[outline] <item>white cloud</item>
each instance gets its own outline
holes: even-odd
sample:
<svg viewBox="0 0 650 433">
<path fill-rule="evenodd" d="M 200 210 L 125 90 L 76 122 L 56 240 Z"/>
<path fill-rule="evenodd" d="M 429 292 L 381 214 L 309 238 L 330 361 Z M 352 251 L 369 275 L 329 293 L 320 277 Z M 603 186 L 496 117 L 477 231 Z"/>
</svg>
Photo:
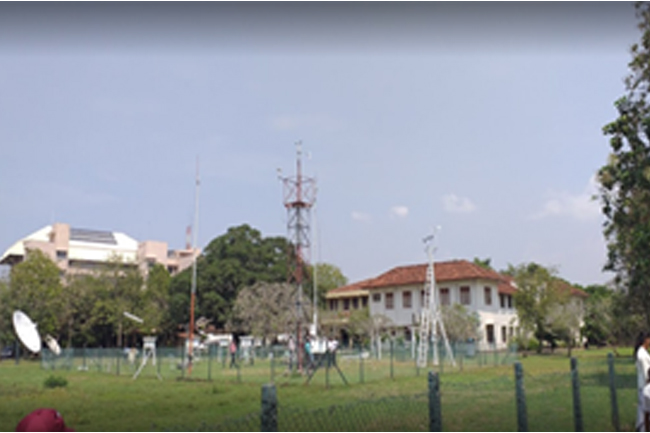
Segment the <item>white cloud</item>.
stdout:
<svg viewBox="0 0 650 433">
<path fill-rule="evenodd" d="M 351 216 L 353 220 L 363 222 L 368 222 L 371 220 L 371 216 L 369 214 L 362 212 L 356 211 L 352 211 Z"/>
<path fill-rule="evenodd" d="M 399 206 L 393 206 L 390 210 L 391 217 L 405 218 L 407 217 L 409 212 L 409 208 L 405 206 L 401 206 L 397 205 Z"/>
<path fill-rule="evenodd" d="M 585 220 L 597 218 L 600 214 L 600 205 L 598 201 L 593 199 L 598 190 L 598 184 L 595 175 L 589 179 L 588 183 L 583 192 L 576 194 L 572 194 L 565 191 L 551 191 L 547 194 L 548 198 L 544 204 L 543 209 L 539 212 L 531 216 L 532 219 L 540 219 L 548 217 L 562 216 L 566 216 L 580 220 Z"/>
<path fill-rule="evenodd" d="M 470 213 L 476 211 L 476 206 L 469 198 L 465 197 L 460 197 L 452 193 L 443 196 L 442 199 L 443 205 L 443 209 L 448 212 L 455 213 Z"/>
</svg>

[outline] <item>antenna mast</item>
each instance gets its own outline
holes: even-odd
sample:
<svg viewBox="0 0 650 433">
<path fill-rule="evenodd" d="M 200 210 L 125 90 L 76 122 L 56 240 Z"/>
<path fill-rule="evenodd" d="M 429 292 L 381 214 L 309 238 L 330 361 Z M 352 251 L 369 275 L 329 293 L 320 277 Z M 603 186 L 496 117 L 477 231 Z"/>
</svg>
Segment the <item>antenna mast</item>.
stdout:
<svg viewBox="0 0 650 433">
<path fill-rule="evenodd" d="M 195 195 L 194 226 L 192 233 L 193 237 L 192 244 L 192 252 L 193 256 L 192 273 L 190 311 L 189 341 L 188 344 L 188 375 L 191 375 L 192 369 L 193 347 L 194 316 L 196 287 L 197 269 L 197 260 L 196 247 L 198 231 L 198 227 L 199 191 L 200 182 L 199 175 L 199 159 L 197 155 L 196 166 Z"/>
<path fill-rule="evenodd" d="M 428 264 L 425 283 L 423 304 L 421 312 L 420 329 L 420 339 L 418 349 L 418 356 L 417 363 L 420 368 L 425 368 L 427 364 L 428 348 L 429 339 L 431 338 L 433 349 L 433 365 L 439 365 L 438 348 L 438 330 L 440 330 L 445 346 L 447 356 L 450 358 L 452 365 L 456 365 L 443 322 L 439 303 L 437 297 L 437 291 L 435 285 L 434 254 L 435 250 L 433 244 L 435 234 L 431 234 L 423 239 L 428 259 Z"/>
<path fill-rule="evenodd" d="M 294 253 L 290 257 L 290 281 L 295 282 L 297 289 L 296 311 L 297 315 L 297 340 L 298 370 L 302 372 L 302 349 L 303 283 L 304 267 L 307 262 L 308 254 L 310 247 L 310 211 L 316 200 L 316 184 L 314 178 L 302 176 L 302 142 L 298 140 L 296 144 L 297 164 L 296 177 L 282 177 L 279 173 L 279 178 L 283 183 L 284 194 L 283 201 L 288 213 L 287 226 L 288 237 L 294 249 Z"/>
</svg>

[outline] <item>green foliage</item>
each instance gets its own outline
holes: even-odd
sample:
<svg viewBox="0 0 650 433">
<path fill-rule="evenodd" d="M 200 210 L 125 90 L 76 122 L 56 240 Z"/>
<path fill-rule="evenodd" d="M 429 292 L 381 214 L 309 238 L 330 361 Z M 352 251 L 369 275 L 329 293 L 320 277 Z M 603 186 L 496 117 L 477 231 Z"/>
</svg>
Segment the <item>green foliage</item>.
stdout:
<svg viewBox="0 0 650 433">
<path fill-rule="evenodd" d="M 630 72 L 625 81 L 627 94 L 615 102 L 618 118 L 603 127 L 603 133 L 610 138 L 611 154 L 606 164 L 599 169 L 600 195 L 605 216 L 604 233 L 608 243 L 608 259 L 604 269 L 616 272 L 616 283 L 623 288 L 631 300 L 629 313 L 639 313 L 645 316 L 646 325 L 650 326 L 650 122 L 650 109 L 646 101 L 650 82 L 650 6 L 646 3 L 637 3 L 638 26 L 642 33 L 641 42 L 632 47 L 633 60 L 628 64 Z"/>
<path fill-rule="evenodd" d="M 314 268 L 316 272 L 317 298 L 318 305 L 321 309 L 325 307 L 325 297 L 328 291 L 339 287 L 344 286 L 348 283 L 348 279 L 343 274 L 341 270 L 337 266 L 327 263 L 317 263 L 308 269 L 309 280 L 314 281 Z M 309 300 L 313 299 L 313 283 L 309 287 Z"/>
<path fill-rule="evenodd" d="M 477 339 L 479 334 L 480 318 L 476 312 L 469 312 L 462 304 L 454 304 L 453 306 L 442 306 L 442 314 L 447 336 L 452 342 L 461 342 L 470 339 Z"/>
<path fill-rule="evenodd" d="M 493 269 L 491 265 L 491 258 L 481 259 L 477 257 L 475 257 L 473 261 L 473 263 L 479 266 L 489 270 L 493 270 Z"/>
<path fill-rule="evenodd" d="M 51 375 L 44 380 L 44 387 L 46 388 L 50 388 L 65 387 L 68 385 L 68 381 L 64 377 Z"/>
<path fill-rule="evenodd" d="M 263 238 L 259 231 L 245 224 L 240 226 L 229 228 L 227 233 L 212 240 L 205 249 L 197 262 L 196 315 L 208 318 L 218 327 L 222 327 L 231 319 L 233 306 L 240 290 L 244 287 L 253 285 L 258 282 L 277 283 L 288 281 L 288 255 L 291 249 L 287 240 L 282 237 L 271 237 Z M 191 269 L 187 269 L 171 279 L 170 308 L 171 320 L 176 323 L 187 323 L 189 319 L 189 311 L 191 280 Z"/>
<path fill-rule="evenodd" d="M 9 288 L 7 294 L 7 307 L 3 313 L 11 316 L 11 311 L 18 309 L 23 311 L 37 324 L 41 335 L 50 334 L 56 337 L 59 333 L 58 320 L 59 311 L 62 306 L 62 286 L 57 265 L 39 250 L 28 251 L 24 261 L 11 269 Z"/>
<path fill-rule="evenodd" d="M 558 323 L 564 319 L 569 319 L 567 312 L 562 310 L 563 306 L 568 302 L 570 292 L 563 287 L 568 284 L 556 277 L 556 270 L 548 269 L 535 263 L 529 263 L 514 267 L 511 271 L 518 288 L 517 292 L 513 295 L 521 327 L 526 331 L 532 332 L 538 341 L 547 340 L 553 348 L 558 337 L 558 330 L 561 334 L 565 328 L 570 327 L 576 323 Z"/>
<path fill-rule="evenodd" d="M 259 282 L 253 285 L 243 288 L 239 291 L 234 307 L 234 313 L 229 328 L 267 339 L 279 334 L 294 330 L 297 316 L 296 311 L 296 288 L 292 285 L 285 283 L 267 283 Z M 303 313 L 302 322 L 307 323 L 311 314 L 311 306 L 308 299 L 303 299 Z"/>
</svg>

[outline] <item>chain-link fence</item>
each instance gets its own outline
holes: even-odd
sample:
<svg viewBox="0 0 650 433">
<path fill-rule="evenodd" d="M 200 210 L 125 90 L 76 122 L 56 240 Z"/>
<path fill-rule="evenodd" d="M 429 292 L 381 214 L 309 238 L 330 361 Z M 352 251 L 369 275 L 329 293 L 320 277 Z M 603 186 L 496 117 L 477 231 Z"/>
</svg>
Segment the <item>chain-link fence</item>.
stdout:
<svg viewBox="0 0 650 433">
<path fill-rule="evenodd" d="M 482 381 L 479 374 L 444 376 L 431 372 L 428 377 L 429 389 L 427 393 L 378 398 L 319 408 L 297 408 L 284 406 L 277 398 L 274 385 L 265 385 L 262 389 L 262 406 L 260 412 L 235 419 L 226 420 L 216 425 L 202 425 L 199 430 L 222 431 L 458 431 L 632 431 L 636 411 L 636 382 L 634 362 L 630 359 L 615 359 L 611 357 L 578 362 L 566 360 L 566 371 L 531 374 L 524 371 L 518 362 L 514 373 Z M 517 381 L 517 368 L 520 373 Z"/>
<path fill-rule="evenodd" d="M 173 348 L 159 348 L 149 356 L 142 349 L 128 348 L 85 348 L 63 349 L 60 355 L 55 355 L 47 349 L 42 350 L 41 365 L 44 369 L 71 369 L 120 375 L 134 375 L 140 370 L 141 375 L 159 375 L 163 378 L 207 380 L 263 384 L 268 382 L 299 383 L 309 378 L 309 382 L 326 386 L 348 383 L 364 383 L 388 378 L 415 377 L 422 373 L 416 362 L 417 348 L 408 344 L 389 341 L 380 347 L 360 347 L 340 349 L 329 358 L 330 354 L 314 354 L 312 363 L 306 353 L 301 357 L 303 362 L 299 374 L 296 354 L 291 354 L 284 345 L 241 349 L 232 357 L 227 347 L 211 345 L 202 351 L 195 351 L 190 372 L 188 358 L 183 347 Z M 443 344 L 438 344 L 438 363 L 433 367 L 439 372 L 464 371 L 498 365 L 509 365 L 517 360 L 516 348 L 501 350 L 477 351 L 472 345 L 454 344 L 452 356 L 447 353 Z M 434 349 L 429 347 L 429 365 L 434 358 Z"/>
</svg>

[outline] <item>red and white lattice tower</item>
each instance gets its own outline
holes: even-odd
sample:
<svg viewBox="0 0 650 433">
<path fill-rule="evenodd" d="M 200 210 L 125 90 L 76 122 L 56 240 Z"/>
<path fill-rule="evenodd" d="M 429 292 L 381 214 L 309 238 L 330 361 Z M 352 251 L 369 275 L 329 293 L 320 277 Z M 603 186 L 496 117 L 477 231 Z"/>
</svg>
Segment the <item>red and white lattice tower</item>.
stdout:
<svg viewBox="0 0 650 433">
<path fill-rule="evenodd" d="M 297 315 L 297 339 L 298 369 L 302 372 L 303 332 L 303 280 L 306 265 L 309 261 L 309 255 L 311 243 L 310 234 L 311 209 L 316 199 L 316 182 L 314 178 L 303 176 L 302 171 L 302 142 L 298 141 L 296 145 L 297 159 L 297 167 L 296 176 L 282 177 L 279 172 L 279 177 L 283 184 L 283 199 L 284 205 L 287 210 L 287 228 L 288 238 L 293 249 L 290 254 L 289 280 L 297 285 L 296 311 Z"/>
</svg>

